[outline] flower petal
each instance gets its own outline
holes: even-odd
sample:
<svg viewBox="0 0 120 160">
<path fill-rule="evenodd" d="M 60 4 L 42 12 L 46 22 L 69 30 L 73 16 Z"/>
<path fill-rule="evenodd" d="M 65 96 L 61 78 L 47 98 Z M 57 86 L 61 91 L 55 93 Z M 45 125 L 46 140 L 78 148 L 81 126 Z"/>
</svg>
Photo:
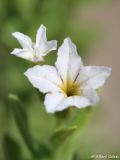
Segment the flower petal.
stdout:
<svg viewBox="0 0 120 160">
<path fill-rule="evenodd" d="M 72 107 L 83 108 L 91 105 L 90 101 L 85 97 L 81 96 L 72 96 L 70 97 L 69 97 L 65 99 L 60 103 L 58 105 L 56 108 L 56 111 L 61 111 L 69 107 Z"/>
<path fill-rule="evenodd" d="M 89 100 L 91 104 L 92 105 L 96 104 L 99 100 L 99 98 L 97 94 L 96 90 L 92 89 L 85 89 L 87 90 L 83 90 L 83 94 L 88 100 L 89 98 Z"/>
<path fill-rule="evenodd" d="M 23 48 L 30 49 L 32 48 L 32 41 L 30 37 L 26 35 L 22 34 L 24 33 L 17 32 L 15 32 L 11 34 L 19 41 L 19 42 Z"/>
<path fill-rule="evenodd" d="M 35 57 L 33 53 L 33 50 L 21 49 L 16 48 L 10 53 L 16 56 L 33 62 L 43 61 L 43 58 L 41 56 Z"/>
<path fill-rule="evenodd" d="M 45 65 L 41 66 L 37 65 L 29 69 L 25 72 L 25 74 L 28 78 L 29 80 L 35 88 L 37 88 L 42 92 L 44 93 L 51 92 L 61 91 L 60 87 L 58 86 L 62 83 L 59 77 L 55 68 L 56 67 Z"/>
<path fill-rule="evenodd" d="M 37 54 L 42 56 L 46 56 L 50 51 L 55 50 L 56 50 L 57 46 L 57 41 L 55 40 L 51 40 L 53 41 L 46 42 L 41 44 L 38 50 L 38 53 Z"/>
<path fill-rule="evenodd" d="M 30 51 L 23 49 L 16 49 L 18 48 L 15 49 L 10 53 L 18 57 L 20 57 L 24 59 L 31 60 L 32 57 L 30 56 L 32 55 Z"/>
<path fill-rule="evenodd" d="M 69 107 L 73 107 L 82 108 L 95 104 L 98 102 L 99 98 L 97 95 L 96 91 L 92 89 L 88 89 L 90 90 L 85 90 L 83 94 L 83 96 L 74 96 L 68 97 L 66 98 L 64 94 L 61 92 L 53 93 L 49 93 L 46 95 L 44 104 L 45 104 L 47 112 L 53 113 L 57 111 L 61 111 Z"/>
<path fill-rule="evenodd" d="M 76 78 L 82 65 L 82 63 L 81 59 L 76 50 L 76 46 L 74 45 L 70 39 L 71 38 L 66 38 L 64 41 L 64 42 L 58 50 L 58 56 L 57 60 L 55 64 L 57 69 L 63 80 L 65 83 L 68 79 L 69 80 L 73 82 Z"/>
<path fill-rule="evenodd" d="M 46 27 L 42 24 L 39 28 L 37 32 L 36 39 L 36 48 L 40 48 L 38 47 L 43 43 L 47 41 L 46 34 Z"/>
<path fill-rule="evenodd" d="M 47 112 L 52 113 L 56 112 L 57 108 L 56 108 L 59 104 L 59 103 L 65 99 L 64 94 L 61 92 L 57 92 L 55 93 L 50 93 L 46 94 L 44 103 L 46 107 Z"/>
<path fill-rule="evenodd" d="M 107 67 L 93 66 L 85 66 L 87 67 L 83 67 L 80 72 L 78 79 L 78 80 L 81 84 L 81 89 L 89 89 L 91 88 L 96 89 L 104 85 L 105 82 L 110 75 L 111 73 L 111 68 Z"/>
</svg>

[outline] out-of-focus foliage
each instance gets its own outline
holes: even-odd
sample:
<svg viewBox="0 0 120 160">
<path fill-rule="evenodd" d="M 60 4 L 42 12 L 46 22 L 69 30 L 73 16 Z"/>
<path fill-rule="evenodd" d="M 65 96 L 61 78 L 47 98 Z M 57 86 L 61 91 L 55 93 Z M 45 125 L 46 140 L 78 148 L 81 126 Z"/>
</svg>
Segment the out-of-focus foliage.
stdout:
<svg viewBox="0 0 120 160">
<path fill-rule="evenodd" d="M 16 125 L 15 120 L 8 102 L 8 94 L 13 93 L 18 94 L 21 98 L 25 105 L 25 109 L 28 116 L 28 120 L 32 136 L 39 141 L 47 143 L 46 136 L 48 139 L 51 134 L 55 124 L 55 120 L 53 116 L 46 113 L 43 104 L 39 100 L 37 96 L 36 92 L 28 82 L 23 74 L 26 69 L 32 65 L 29 62 L 10 55 L 10 52 L 19 45 L 16 41 L 11 35 L 12 32 L 19 31 L 29 35 L 35 40 L 36 31 L 40 25 L 40 24 L 44 24 L 47 28 L 47 33 L 48 39 L 54 39 L 58 40 L 58 46 L 60 45 L 65 37 L 70 36 L 76 44 L 78 48 L 79 53 L 84 57 L 88 48 L 93 41 L 95 37 L 95 33 L 93 29 L 90 29 L 85 26 L 79 27 L 77 23 L 74 23 L 74 13 L 78 5 L 81 7 L 85 3 L 89 2 L 89 0 L 10 0 L 0 0 L 0 25 L 1 23 L 0 32 L 0 94 L 0 151 L 0 160 L 15 160 L 20 160 L 15 157 L 19 154 L 23 157 L 26 157 L 26 160 L 29 159 L 30 155 L 29 151 L 26 146 L 22 138 Z M 56 58 L 56 53 L 55 51 L 47 57 L 45 61 L 49 64 L 53 63 Z M 15 153 L 14 157 L 10 157 L 10 153 L 12 154 L 14 149 Z M 5 150 L 3 151 L 2 143 L 4 143 Z M 11 150 L 9 150 L 9 145 L 10 147 Z"/>
</svg>

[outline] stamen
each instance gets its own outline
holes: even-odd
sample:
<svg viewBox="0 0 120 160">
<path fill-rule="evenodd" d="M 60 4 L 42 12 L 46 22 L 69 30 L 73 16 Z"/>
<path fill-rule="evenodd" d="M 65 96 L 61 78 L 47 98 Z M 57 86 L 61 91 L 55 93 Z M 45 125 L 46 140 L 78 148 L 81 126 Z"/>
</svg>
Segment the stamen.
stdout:
<svg viewBox="0 0 120 160">
<path fill-rule="evenodd" d="M 79 75 L 79 71 L 75 78 L 73 82 L 74 84 L 77 79 Z"/>
</svg>

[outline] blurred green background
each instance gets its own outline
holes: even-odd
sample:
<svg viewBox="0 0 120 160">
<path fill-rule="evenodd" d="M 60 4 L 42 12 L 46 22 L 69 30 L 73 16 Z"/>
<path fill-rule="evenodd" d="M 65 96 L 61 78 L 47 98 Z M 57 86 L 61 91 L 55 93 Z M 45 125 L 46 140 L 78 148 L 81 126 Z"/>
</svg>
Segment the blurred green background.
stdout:
<svg viewBox="0 0 120 160">
<path fill-rule="evenodd" d="M 119 1 L 105 0 L 107 1 L 83 0 L 10 0 L 12 1 L 4 0 L 0 0 L 0 25 L 1 23 L 0 32 L 0 160 L 17 160 L 17 154 L 19 154 L 27 160 L 29 160 L 30 154 L 22 138 L 16 125 L 15 120 L 10 108 L 8 100 L 8 96 L 10 93 L 14 93 L 18 95 L 24 103 L 28 118 L 29 126 L 33 137 L 42 142 L 47 142 L 47 139 L 52 131 L 55 121 L 54 117 L 50 114 L 46 113 L 43 105 L 40 101 L 36 92 L 23 74 L 31 64 L 24 60 L 11 55 L 10 52 L 15 48 L 19 47 L 18 43 L 11 35 L 12 32 L 19 31 L 30 36 L 35 40 L 36 31 L 42 23 L 47 27 L 47 34 L 48 40 L 54 39 L 58 40 L 58 46 L 61 44 L 64 38 L 69 36 L 77 46 L 80 55 L 86 63 L 96 65 L 107 65 L 113 67 L 113 73 L 112 77 L 109 81 L 107 86 L 103 92 L 102 97 L 101 95 L 103 103 L 99 104 L 88 127 L 78 141 L 78 152 L 82 160 L 88 160 L 92 154 L 110 154 L 119 155 L 120 141 L 119 143 L 120 136 L 119 115 L 120 111 L 118 102 L 120 93 L 120 89 L 117 85 L 120 79 L 119 73 L 117 73 L 117 62 L 119 63 L 117 58 L 113 60 L 114 57 L 118 57 L 120 49 L 118 42 L 120 39 L 120 19 L 119 21 L 120 13 L 120 5 Z M 49 64 L 53 64 L 56 58 L 56 51 L 47 56 L 46 61 Z M 6 141 L 9 149 L 5 152 L 4 149 Z M 10 146 L 8 145 L 13 144 L 14 152 Z M 18 143 L 20 147 L 20 151 L 17 147 Z"/>
</svg>

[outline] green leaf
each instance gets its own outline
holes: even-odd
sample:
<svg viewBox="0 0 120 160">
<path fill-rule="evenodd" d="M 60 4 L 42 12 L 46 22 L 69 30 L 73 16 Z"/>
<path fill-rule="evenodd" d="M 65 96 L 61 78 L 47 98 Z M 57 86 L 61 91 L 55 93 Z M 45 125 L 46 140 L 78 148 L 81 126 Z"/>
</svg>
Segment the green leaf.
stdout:
<svg viewBox="0 0 120 160">
<path fill-rule="evenodd" d="M 33 138 L 30 133 L 29 126 L 28 128 L 27 116 L 25 111 L 25 107 L 17 95 L 13 94 L 10 94 L 9 97 L 11 108 L 13 112 L 16 122 L 16 123 L 21 134 L 26 144 L 26 145 L 32 154 L 32 155 L 35 159 L 39 159 L 39 160 L 43 158 L 43 157 L 47 157 L 50 156 L 51 150 L 45 145 L 40 143 L 34 139 Z"/>
<path fill-rule="evenodd" d="M 50 140 L 52 141 L 50 142 L 56 143 L 54 144 L 60 145 L 60 143 L 61 143 L 67 139 L 67 137 L 68 139 L 70 135 L 71 135 L 76 131 L 77 127 L 78 126 L 74 126 L 70 128 L 63 128 L 56 131 L 53 135 Z"/>
<path fill-rule="evenodd" d="M 17 95 L 11 94 L 9 96 L 10 104 L 12 111 L 14 115 L 14 117 L 16 121 L 17 126 L 27 146 L 31 152 L 33 156 L 34 155 L 35 156 L 36 155 L 36 151 L 34 147 L 34 142 L 30 134 L 30 132 L 28 126 L 26 122 L 27 122 L 27 116 L 24 109 L 22 102 L 20 100 Z"/>
<path fill-rule="evenodd" d="M 17 143 L 10 135 L 6 134 L 3 138 L 3 150 L 5 158 L 5 160 L 22 160 L 21 152 L 18 144 Z"/>
<path fill-rule="evenodd" d="M 51 160 L 57 160 L 55 159 L 60 160 L 62 159 L 67 160 L 73 160 L 73 157 L 77 148 L 77 143 L 79 139 L 81 134 L 87 123 L 90 119 L 92 112 L 92 107 L 86 107 L 88 108 L 80 109 L 79 110 L 77 113 L 76 117 L 72 120 L 70 125 L 72 126 L 70 127 L 75 126 L 76 126 L 76 130 L 72 133 L 66 141 L 61 141 L 63 142 L 59 145 L 55 146 L 55 151 L 53 156 Z"/>
<path fill-rule="evenodd" d="M 39 143 L 38 145 L 38 149 L 39 157 L 38 155 L 39 159 L 39 160 L 47 157 L 50 157 L 52 152 L 50 148 L 49 148 L 45 145 L 41 143 Z"/>
</svg>

